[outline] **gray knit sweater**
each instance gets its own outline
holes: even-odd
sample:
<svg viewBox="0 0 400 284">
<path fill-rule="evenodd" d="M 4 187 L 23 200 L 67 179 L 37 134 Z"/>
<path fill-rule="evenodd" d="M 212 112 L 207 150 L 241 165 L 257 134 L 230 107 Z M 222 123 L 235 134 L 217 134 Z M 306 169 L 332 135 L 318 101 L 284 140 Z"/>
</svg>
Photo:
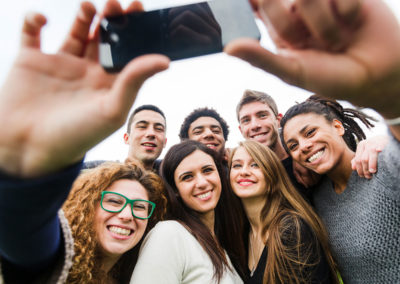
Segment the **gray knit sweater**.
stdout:
<svg viewBox="0 0 400 284">
<path fill-rule="evenodd" d="M 391 137 L 389 143 L 379 156 L 378 161 L 378 171 L 371 180 L 360 178 L 355 171 L 351 176 L 344 192 L 340 195 L 335 193 L 332 183 L 326 176 L 313 194 L 313 199 L 317 212 L 324 222 L 328 231 L 332 248 L 345 284 L 352 283 L 370 283 L 374 284 L 385 283 L 391 284 L 400 283 L 400 142 Z"/>
</svg>

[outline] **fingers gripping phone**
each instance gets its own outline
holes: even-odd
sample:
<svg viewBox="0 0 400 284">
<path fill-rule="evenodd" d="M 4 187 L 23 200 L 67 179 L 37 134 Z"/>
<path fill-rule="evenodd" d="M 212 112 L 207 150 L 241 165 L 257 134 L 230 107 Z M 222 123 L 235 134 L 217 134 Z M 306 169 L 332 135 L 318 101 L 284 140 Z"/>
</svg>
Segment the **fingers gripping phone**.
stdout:
<svg viewBox="0 0 400 284">
<path fill-rule="evenodd" d="M 119 72 L 129 61 L 138 56 L 151 53 L 158 53 L 166 55 L 172 60 L 183 59 L 203 55 L 220 52 L 227 43 L 237 38 L 243 37 L 260 39 L 260 33 L 258 29 L 248 0 L 211 0 L 198 3 L 144 12 L 136 12 L 102 19 L 100 26 L 100 35 L 99 58 L 103 68 L 109 72 Z"/>
</svg>

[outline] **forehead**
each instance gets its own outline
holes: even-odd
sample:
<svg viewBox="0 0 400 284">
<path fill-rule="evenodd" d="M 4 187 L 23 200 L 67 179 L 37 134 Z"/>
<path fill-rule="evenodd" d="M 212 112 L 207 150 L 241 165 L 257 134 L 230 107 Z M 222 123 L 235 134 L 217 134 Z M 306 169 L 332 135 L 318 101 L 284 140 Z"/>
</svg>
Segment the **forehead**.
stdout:
<svg viewBox="0 0 400 284">
<path fill-rule="evenodd" d="M 134 124 L 140 121 L 142 121 L 155 124 L 161 124 L 165 126 L 165 120 L 163 116 L 159 113 L 155 111 L 149 110 L 142 110 L 134 115 L 132 122 L 132 124 Z"/>
<path fill-rule="evenodd" d="M 265 103 L 257 101 L 256 101 L 254 102 L 253 102 L 243 105 L 239 112 L 239 118 L 246 116 L 252 115 L 259 112 L 266 111 L 267 111 L 273 114 L 273 112 L 269 105 Z"/>
<path fill-rule="evenodd" d="M 194 171 L 201 168 L 206 165 L 215 165 L 213 158 L 211 156 L 200 150 L 197 150 L 192 153 L 183 159 L 176 169 L 174 174 L 178 174 L 189 171 Z"/>
<path fill-rule="evenodd" d="M 222 128 L 221 125 L 215 118 L 211 117 L 199 117 L 199 118 L 192 122 L 190 125 L 189 131 L 195 128 L 200 127 L 209 127 L 216 126 Z"/>
<path fill-rule="evenodd" d="M 109 191 L 116 192 L 121 194 L 125 196 L 130 199 L 143 199 L 147 200 L 148 198 L 148 194 L 146 189 L 138 181 L 134 180 L 125 179 L 121 179 L 112 183 L 110 187 L 105 190 Z"/>
<path fill-rule="evenodd" d="M 285 140 L 296 135 L 300 134 L 300 132 L 308 127 L 314 126 L 318 126 L 318 128 L 322 128 L 329 127 L 330 123 L 326 120 L 324 116 L 314 113 L 305 113 L 307 114 L 302 114 L 295 116 L 291 118 L 287 121 L 283 130 L 283 132 Z"/>
<path fill-rule="evenodd" d="M 252 159 L 252 158 L 245 148 L 241 146 L 239 146 L 236 150 L 232 158 L 232 160 L 243 160 Z"/>
</svg>

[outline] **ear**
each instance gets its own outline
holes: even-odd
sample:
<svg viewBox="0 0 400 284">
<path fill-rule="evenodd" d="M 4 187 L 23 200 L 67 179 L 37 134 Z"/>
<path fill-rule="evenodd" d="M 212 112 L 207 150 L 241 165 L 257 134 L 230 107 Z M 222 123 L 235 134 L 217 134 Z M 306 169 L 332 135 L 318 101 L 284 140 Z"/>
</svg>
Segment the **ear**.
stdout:
<svg viewBox="0 0 400 284">
<path fill-rule="evenodd" d="M 276 117 L 276 118 L 278 122 L 278 126 L 281 127 L 280 124 L 281 121 L 283 117 L 282 113 L 279 113 Z"/>
<path fill-rule="evenodd" d="M 166 137 L 164 143 L 163 148 L 165 148 L 167 143 L 167 139 Z"/>
<path fill-rule="evenodd" d="M 333 122 L 333 126 L 337 132 L 340 136 L 343 136 L 345 132 L 342 122 L 336 119 L 334 119 Z"/>
<path fill-rule="evenodd" d="M 124 143 L 129 145 L 129 134 L 128 133 L 124 133 L 123 140 L 124 138 Z"/>
<path fill-rule="evenodd" d="M 242 130 L 240 124 L 239 124 L 238 128 L 240 132 L 242 135 L 243 136 Z"/>
</svg>

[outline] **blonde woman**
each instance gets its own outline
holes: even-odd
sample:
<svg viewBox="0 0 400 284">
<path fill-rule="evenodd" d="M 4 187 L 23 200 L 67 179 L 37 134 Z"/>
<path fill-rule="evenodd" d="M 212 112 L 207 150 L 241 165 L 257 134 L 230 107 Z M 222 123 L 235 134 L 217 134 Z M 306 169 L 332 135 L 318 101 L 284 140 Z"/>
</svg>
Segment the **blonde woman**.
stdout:
<svg viewBox="0 0 400 284">
<path fill-rule="evenodd" d="M 230 162 L 230 181 L 233 191 L 241 200 L 249 222 L 248 245 L 248 265 L 250 272 L 248 283 L 338 283 L 335 264 L 329 249 L 327 234 L 322 223 L 311 207 L 300 195 L 291 183 L 281 163 L 274 153 L 267 147 L 255 141 L 245 141 L 232 151 Z"/>
</svg>

